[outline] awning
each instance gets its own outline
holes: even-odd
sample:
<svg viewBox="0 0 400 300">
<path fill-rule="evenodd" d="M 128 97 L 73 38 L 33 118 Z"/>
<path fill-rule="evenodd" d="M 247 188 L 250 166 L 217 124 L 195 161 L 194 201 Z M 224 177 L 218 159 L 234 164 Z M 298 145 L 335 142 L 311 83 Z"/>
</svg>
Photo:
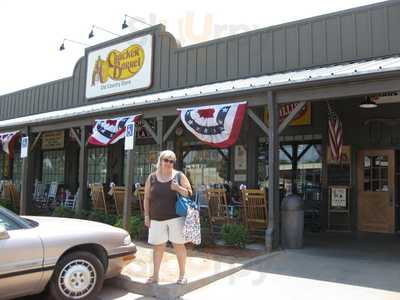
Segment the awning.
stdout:
<svg viewBox="0 0 400 300">
<path fill-rule="evenodd" d="M 283 85 L 345 77 L 350 77 L 354 76 L 400 70 L 400 56 L 394 56 L 392 57 L 335 65 L 324 67 L 274 74 L 222 82 L 163 92 L 150 94 L 118 100 L 95 104 L 55 111 L 37 114 L 1 121 L 0 122 L 0 128 L 5 127 L 14 127 L 40 123 L 71 117 L 76 117 L 96 113 L 105 113 L 125 108 L 129 108 L 141 105 L 160 103 L 193 98 L 197 96 L 214 95 L 219 95 L 237 90 L 244 91 L 266 87 L 275 87 Z"/>
</svg>

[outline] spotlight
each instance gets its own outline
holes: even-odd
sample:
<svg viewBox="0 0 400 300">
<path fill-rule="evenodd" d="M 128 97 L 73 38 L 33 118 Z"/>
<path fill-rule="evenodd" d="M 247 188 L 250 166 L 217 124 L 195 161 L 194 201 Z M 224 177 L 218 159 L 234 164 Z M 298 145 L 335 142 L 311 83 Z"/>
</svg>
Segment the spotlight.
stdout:
<svg viewBox="0 0 400 300">
<path fill-rule="evenodd" d="M 89 39 L 94 37 L 93 26 L 92 29 L 89 34 L 88 37 Z"/>
<path fill-rule="evenodd" d="M 127 23 L 126 19 L 129 18 L 136 21 L 151 27 L 152 25 L 138 18 L 130 16 L 126 14 L 125 13 L 125 17 L 124 21 L 122 25 L 122 29 L 125 29 L 129 27 L 129 25 Z"/>
<path fill-rule="evenodd" d="M 128 25 L 126 21 L 126 16 L 122 25 L 122 29 L 124 29 L 128 28 Z"/>
</svg>

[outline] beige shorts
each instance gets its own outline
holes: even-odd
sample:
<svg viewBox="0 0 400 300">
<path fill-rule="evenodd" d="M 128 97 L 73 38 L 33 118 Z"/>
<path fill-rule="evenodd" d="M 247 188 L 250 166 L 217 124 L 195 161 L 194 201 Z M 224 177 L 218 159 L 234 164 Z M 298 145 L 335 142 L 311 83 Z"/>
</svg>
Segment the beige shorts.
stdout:
<svg viewBox="0 0 400 300">
<path fill-rule="evenodd" d="M 158 245 L 163 244 L 169 241 L 176 244 L 185 244 L 185 239 L 183 233 L 185 218 L 183 217 L 179 217 L 175 218 L 162 221 L 152 220 L 150 222 L 149 232 L 148 239 L 148 243 L 154 245 Z"/>
</svg>

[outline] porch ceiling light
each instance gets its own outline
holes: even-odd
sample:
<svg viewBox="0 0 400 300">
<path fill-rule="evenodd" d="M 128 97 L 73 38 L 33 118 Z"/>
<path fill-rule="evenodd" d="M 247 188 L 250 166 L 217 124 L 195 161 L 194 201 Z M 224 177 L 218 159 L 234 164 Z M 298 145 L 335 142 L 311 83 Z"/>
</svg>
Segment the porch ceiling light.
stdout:
<svg viewBox="0 0 400 300">
<path fill-rule="evenodd" d="M 369 97 L 368 96 L 366 97 L 362 101 L 359 106 L 361 107 L 359 108 L 376 108 L 378 106 L 375 101 L 374 101 Z"/>
</svg>

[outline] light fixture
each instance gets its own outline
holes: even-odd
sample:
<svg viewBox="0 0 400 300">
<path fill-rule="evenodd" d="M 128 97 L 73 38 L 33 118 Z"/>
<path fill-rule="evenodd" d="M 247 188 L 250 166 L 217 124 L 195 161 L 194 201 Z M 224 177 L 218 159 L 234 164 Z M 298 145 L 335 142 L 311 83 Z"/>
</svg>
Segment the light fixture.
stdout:
<svg viewBox="0 0 400 300">
<path fill-rule="evenodd" d="M 128 26 L 126 19 L 126 16 L 122 25 L 122 29 L 126 29 Z"/>
<path fill-rule="evenodd" d="M 378 106 L 375 101 L 370 98 L 372 97 L 366 96 L 361 102 L 359 106 L 361 108 L 368 108 L 366 109 L 372 108 L 376 108 Z"/>
<path fill-rule="evenodd" d="M 90 32 L 88 36 L 89 40 L 90 39 L 94 37 L 94 29 L 96 29 L 106 32 L 115 36 L 119 37 L 121 36 L 117 34 L 101 27 L 94 25 L 93 24 Z"/>
<path fill-rule="evenodd" d="M 94 37 L 93 27 L 88 36 L 89 39 Z"/>
<path fill-rule="evenodd" d="M 76 44 L 87 47 L 91 46 L 90 45 L 77 41 L 65 38 L 64 38 L 62 43 L 59 48 L 59 51 L 62 51 L 66 49 L 65 47 L 65 43 L 66 41 Z"/>
<path fill-rule="evenodd" d="M 127 23 L 127 18 L 129 18 L 146 25 L 151 27 L 152 25 L 138 18 L 130 16 L 126 14 L 125 13 L 124 20 L 124 21 L 122 25 L 122 29 L 125 29 L 129 27 L 129 25 Z"/>
</svg>

